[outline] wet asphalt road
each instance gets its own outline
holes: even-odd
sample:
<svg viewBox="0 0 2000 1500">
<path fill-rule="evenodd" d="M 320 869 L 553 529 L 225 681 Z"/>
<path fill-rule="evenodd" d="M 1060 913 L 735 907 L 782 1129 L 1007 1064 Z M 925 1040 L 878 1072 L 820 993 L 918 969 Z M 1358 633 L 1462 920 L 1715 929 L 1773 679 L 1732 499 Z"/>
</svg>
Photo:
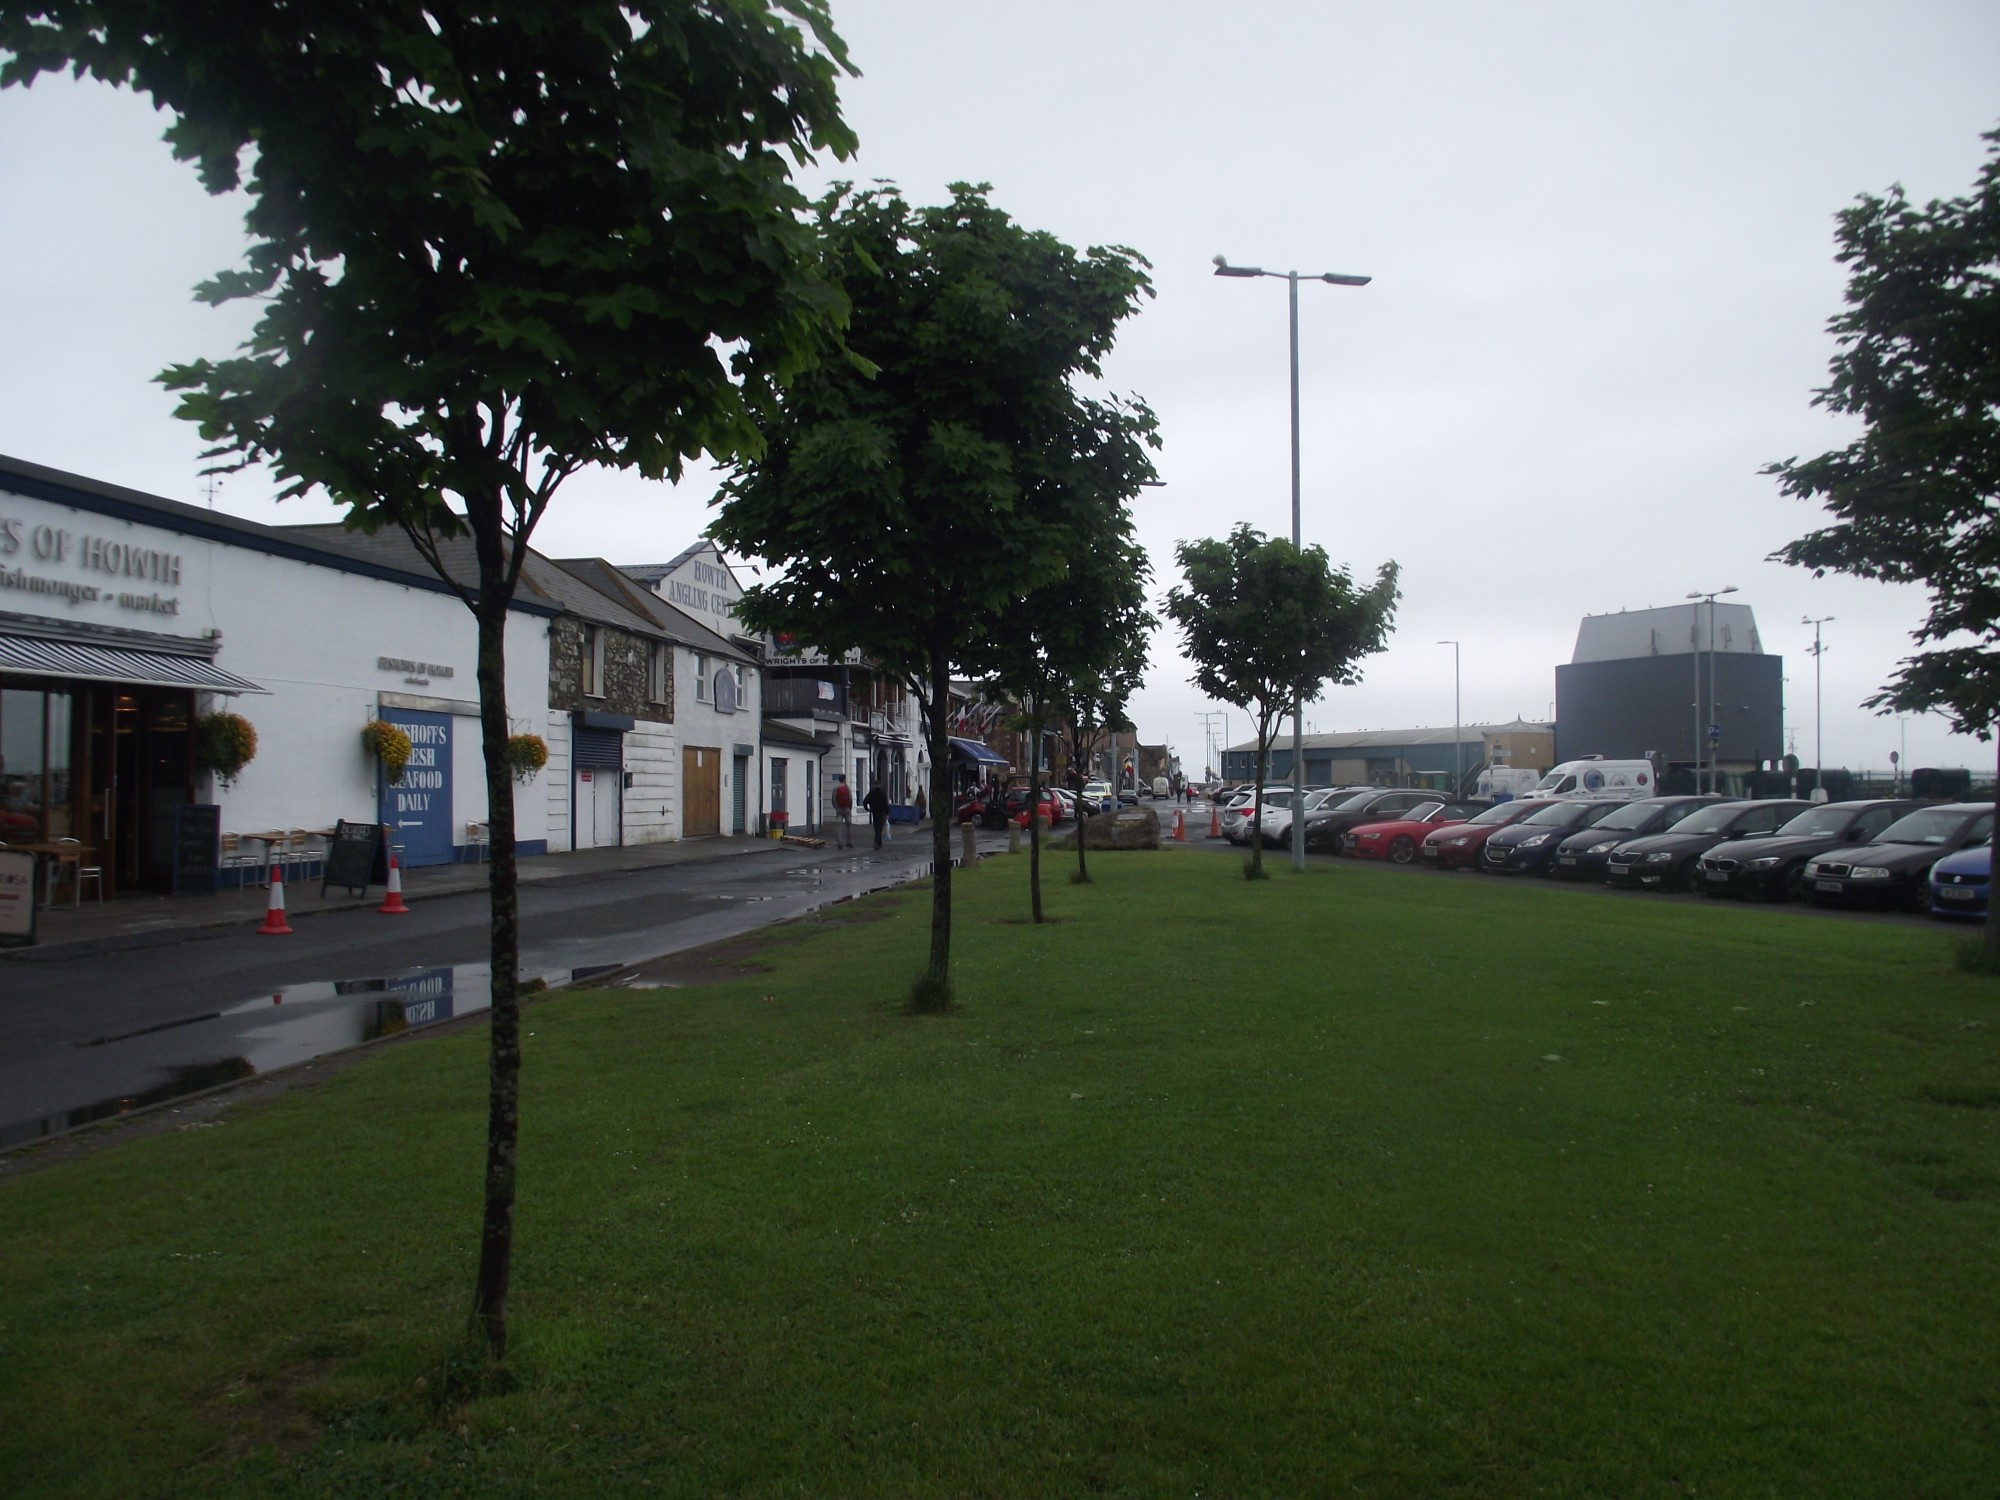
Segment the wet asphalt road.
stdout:
<svg viewBox="0 0 2000 1500">
<path fill-rule="evenodd" d="M 349 1047 L 384 1031 L 424 1024 L 484 1005 L 490 929 L 484 892 L 419 901 L 408 917 L 386 918 L 369 909 L 330 911 L 297 921 L 291 937 L 273 941 L 242 927 L 195 933 L 173 945 L 6 967 L 0 1010 L 0 1147 L 34 1139 L 134 1099 L 176 1095 Z M 711 943 L 929 873 L 931 842 L 906 839 L 877 851 L 862 848 L 791 851 L 521 884 L 522 974 L 559 982 L 580 970 L 616 966 Z M 982 847 L 1004 847 L 1004 837 L 988 835 Z"/>
</svg>

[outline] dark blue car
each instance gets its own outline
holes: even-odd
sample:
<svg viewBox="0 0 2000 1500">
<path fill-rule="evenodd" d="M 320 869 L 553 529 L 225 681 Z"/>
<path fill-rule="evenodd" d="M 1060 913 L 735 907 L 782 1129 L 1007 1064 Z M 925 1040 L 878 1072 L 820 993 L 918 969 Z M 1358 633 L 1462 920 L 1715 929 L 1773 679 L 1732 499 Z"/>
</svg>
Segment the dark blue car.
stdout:
<svg viewBox="0 0 2000 1500">
<path fill-rule="evenodd" d="M 1938 861 L 1932 868 L 1928 882 L 1931 914 L 1941 917 L 1984 921 L 1988 914 L 1992 849 L 1990 845 L 1963 850 Z"/>
</svg>

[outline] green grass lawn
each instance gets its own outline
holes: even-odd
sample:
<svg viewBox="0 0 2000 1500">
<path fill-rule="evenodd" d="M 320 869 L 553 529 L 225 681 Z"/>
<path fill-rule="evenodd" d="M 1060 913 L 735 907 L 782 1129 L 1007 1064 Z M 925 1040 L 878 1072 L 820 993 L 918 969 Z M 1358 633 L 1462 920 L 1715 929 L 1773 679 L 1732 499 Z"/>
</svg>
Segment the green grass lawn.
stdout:
<svg viewBox="0 0 2000 1500">
<path fill-rule="evenodd" d="M 1025 926 L 1025 859 L 987 861 L 959 884 L 956 1012 L 917 1020 L 898 1011 L 926 947 L 927 900 L 888 896 L 889 920 L 787 928 L 763 976 L 705 989 L 561 993 L 530 1008 L 510 1364 L 469 1395 L 461 1335 L 474 1262 L 484 1118 L 484 1032 L 399 1042 L 321 1086 L 0 1183 L 0 1494 L 29 1495 L 391 1494 L 1989 1496 L 1999 1487 L 2000 985 L 1955 971 L 1948 932 L 1343 864 L 1246 884 L 1234 861 L 1180 853 L 1091 856 L 1095 885 L 1075 889 L 1050 865 L 1050 926 Z"/>
</svg>

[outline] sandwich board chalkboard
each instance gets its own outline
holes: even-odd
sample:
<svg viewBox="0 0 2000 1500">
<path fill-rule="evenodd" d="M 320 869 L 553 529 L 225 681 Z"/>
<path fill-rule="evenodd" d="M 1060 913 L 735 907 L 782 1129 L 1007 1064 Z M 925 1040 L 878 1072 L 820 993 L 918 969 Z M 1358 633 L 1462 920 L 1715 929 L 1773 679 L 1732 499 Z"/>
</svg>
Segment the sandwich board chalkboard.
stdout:
<svg viewBox="0 0 2000 1500">
<path fill-rule="evenodd" d="M 213 804 L 185 804 L 176 808 L 172 852 L 171 893 L 175 896 L 217 894 L 219 881 L 220 831 L 220 806 Z"/>
<path fill-rule="evenodd" d="M 36 941 L 36 901 L 37 856 L 30 851 L 0 849 L 0 947 L 33 945 Z"/>
<path fill-rule="evenodd" d="M 321 891 L 323 896 L 329 887 L 344 887 L 355 894 L 372 884 L 387 885 L 387 853 L 380 824 L 340 820 L 328 842 Z"/>
</svg>

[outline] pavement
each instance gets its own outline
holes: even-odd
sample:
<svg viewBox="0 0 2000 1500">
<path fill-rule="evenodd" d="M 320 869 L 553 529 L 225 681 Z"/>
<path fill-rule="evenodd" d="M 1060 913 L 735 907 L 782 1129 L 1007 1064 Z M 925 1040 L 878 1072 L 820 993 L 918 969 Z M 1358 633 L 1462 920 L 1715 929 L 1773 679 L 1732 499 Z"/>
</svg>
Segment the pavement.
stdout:
<svg viewBox="0 0 2000 1500">
<path fill-rule="evenodd" d="M 197 896 L 175 896 L 141 893 L 73 907 L 62 905 L 37 913 L 37 942 L 32 946 L 0 949 L 0 962 L 53 960 L 178 943 L 204 931 L 262 925 L 270 903 L 270 892 L 260 885 Z M 677 864 L 800 852 L 800 841 L 736 835 L 522 856 L 516 860 L 521 884 L 651 870 Z M 457 895 L 484 894 L 489 890 L 490 864 L 463 862 L 400 871 L 404 899 L 410 903 Z M 387 893 L 377 885 L 358 895 L 338 886 L 323 893 L 315 879 L 285 884 L 284 897 L 288 920 L 308 919 L 320 912 L 380 907 Z M 931 824 L 895 825 L 894 842 L 930 838 Z M 857 846 L 866 846 L 869 831 L 857 829 Z"/>
</svg>

